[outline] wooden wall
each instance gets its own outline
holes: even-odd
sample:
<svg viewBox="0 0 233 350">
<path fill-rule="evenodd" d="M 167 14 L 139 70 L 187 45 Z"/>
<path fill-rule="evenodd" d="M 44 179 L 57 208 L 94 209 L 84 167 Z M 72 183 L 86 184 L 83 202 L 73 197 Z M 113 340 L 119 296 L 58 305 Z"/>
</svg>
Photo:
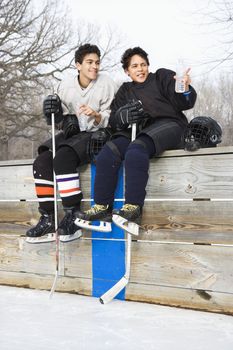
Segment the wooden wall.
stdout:
<svg viewBox="0 0 233 350">
<path fill-rule="evenodd" d="M 135 300 L 233 314 L 233 275 L 232 271 L 233 261 L 233 147 L 220 147 L 211 149 L 204 149 L 191 153 L 183 151 L 167 151 L 162 157 L 151 160 L 150 173 L 141 231 L 138 239 L 133 239 L 132 250 L 132 270 L 129 284 L 124 295 L 127 300 Z M 50 289 L 53 281 L 55 269 L 55 243 L 35 245 L 25 243 L 25 231 L 37 221 L 38 217 L 32 172 L 32 160 L 24 161 L 0 162 L 0 284 L 19 286 L 42 289 Z M 57 290 L 92 295 L 93 279 L 92 242 L 96 238 L 85 232 L 81 239 L 72 243 L 60 245 L 60 273 Z M 81 168 L 81 182 L 86 206 L 90 204 L 90 166 Z M 104 239 L 106 246 L 111 239 L 106 236 Z M 113 244 L 119 244 L 123 239 L 115 239 Z M 112 266 L 113 271 L 118 267 Z"/>
</svg>

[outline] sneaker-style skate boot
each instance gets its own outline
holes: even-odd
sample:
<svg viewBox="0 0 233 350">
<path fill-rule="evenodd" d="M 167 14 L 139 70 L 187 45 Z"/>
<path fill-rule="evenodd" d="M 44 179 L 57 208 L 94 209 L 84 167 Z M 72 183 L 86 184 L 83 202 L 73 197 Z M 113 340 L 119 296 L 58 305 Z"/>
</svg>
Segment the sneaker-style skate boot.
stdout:
<svg viewBox="0 0 233 350">
<path fill-rule="evenodd" d="M 139 233 L 139 226 L 141 219 L 141 209 L 139 205 L 125 204 L 124 204 L 122 208 L 113 210 L 113 215 L 112 219 L 113 221 L 116 225 L 129 233 L 133 235 L 138 235 Z"/>
<path fill-rule="evenodd" d="M 71 207 L 69 208 L 64 208 L 65 212 L 65 215 L 61 221 L 58 227 L 58 231 L 60 242 L 66 243 L 80 238 L 82 236 L 82 232 L 80 228 L 75 225 L 75 219 L 77 218 L 77 214 L 79 211 L 77 207 Z"/>
<path fill-rule="evenodd" d="M 31 243 L 42 243 L 51 242 L 55 241 L 55 226 L 54 215 L 55 214 L 51 213 L 50 214 L 45 211 L 41 209 L 38 210 L 41 214 L 41 216 L 36 226 L 33 227 L 29 229 L 26 233 L 27 239 L 26 237 L 26 242 Z"/>
<path fill-rule="evenodd" d="M 104 205 L 97 204 L 93 205 L 90 209 L 83 212 L 79 212 L 75 221 L 75 224 L 80 227 L 85 229 L 92 230 L 100 232 L 111 232 L 112 228 L 111 229 L 112 213 L 112 207 L 108 205 Z M 99 225 L 93 225 L 91 222 L 94 221 L 100 221 Z"/>
</svg>

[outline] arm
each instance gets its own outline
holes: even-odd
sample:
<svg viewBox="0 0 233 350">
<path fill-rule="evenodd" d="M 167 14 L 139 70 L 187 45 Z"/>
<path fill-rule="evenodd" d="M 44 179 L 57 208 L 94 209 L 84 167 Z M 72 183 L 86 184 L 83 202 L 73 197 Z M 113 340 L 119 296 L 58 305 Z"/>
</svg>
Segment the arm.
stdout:
<svg viewBox="0 0 233 350">
<path fill-rule="evenodd" d="M 161 89 L 161 93 L 166 97 L 177 111 L 182 111 L 187 110 L 193 108 L 194 104 L 195 104 L 197 95 L 195 89 L 189 84 L 191 84 L 191 80 L 188 74 L 189 70 L 186 71 L 187 75 L 186 76 L 186 91 L 183 93 L 176 93 L 175 90 L 175 72 L 165 69 L 159 69 L 157 72 L 157 78 L 159 81 Z"/>
<path fill-rule="evenodd" d="M 109 121 L 109 123 L 113 130 L 117 130 L 118 128 L 116 114 L 117 110 L 123 106 L 128 102 L 126 97 L 127 95 L 127 90 L 125 84 L 123 84 L 119 89 L 116 95 L 111 104 L 111 111 Z M 124 129 L 126 129 L 128 126 L 129 125 L 125 125 Z"/>
<path fill-rule="evenodd" d="M 116 85 L 114 81 L 107 77 L 102 77 L 103 80 L 100 87 L 97 86 L 96 94 L 94 94 L 96 99 L 99 99 L 98 104 L 100 109 L 94 110 L 89 106 L 83 104 L 80 108 L 81 113 L 91 117 L 88 120 L 87 131 L 94 131 L 103 128 L 107 127 L 109 122 L 110 112 L 110 106 L 115 94 L 117 89 Z"/>
</svg>

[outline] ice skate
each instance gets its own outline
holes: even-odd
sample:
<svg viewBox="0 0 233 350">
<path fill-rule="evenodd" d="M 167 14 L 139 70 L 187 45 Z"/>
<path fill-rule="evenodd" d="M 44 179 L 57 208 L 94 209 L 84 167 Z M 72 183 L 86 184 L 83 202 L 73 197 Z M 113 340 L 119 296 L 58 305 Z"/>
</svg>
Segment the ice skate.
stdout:
<svg viewBox="0 0 233 350">
<path fill-rule="evenodd" d="M 111 229 L 112 213 L 112 208 L 108 205 L 102 205 L 96 204 L 93 206 L 88 210 L 83 212 L 79 212 L 77 219 L 75 220 L 75 224 L 80 227 L 88 230 L 92 230 L 100 232 L 111 232 L 112 228 Z M 99 221 L 99 225 L 94 225 L 93 226 L 92 221 Z"/>
<path fill-rule="evenodd" d="M 58 227 L 58 233 L 60 241 L 60 242 L 65 243 L 78 239 L 82 236 L 82 232 L 80 228 L 76 226 L 75 222 L 76 216 L 77 218 L 78 209 L 74 207 L 72 208 L 66 208 L 65 211 L 65 215 Z"/>
<path fill-rule="evenodd" d="M 35 244 L 42 243 L 47 243 L 55 241 L 55 229 L 54 214 L 50 214 L 45 211 L 41 209 L 39 209 L 40 213 L 42 214 L 36 226 L 33 227 L 29 229 L 26 233 L 27 239 L 26 237 L 26 242 L 29 243 Z"/>
<path fill-rule="evenodd" d="M 119 227 L 131 234 L 134 235 L 138 236 L 139 234 L 139 227 L 141 216 L 141 210 L 140 206 L 136 205 L 128 204 L 124 204 L 122 208 L 120 209 L 116 209 L 113 211 L 113 215 L 112 219 L 115 224 Z"/>
</svg>

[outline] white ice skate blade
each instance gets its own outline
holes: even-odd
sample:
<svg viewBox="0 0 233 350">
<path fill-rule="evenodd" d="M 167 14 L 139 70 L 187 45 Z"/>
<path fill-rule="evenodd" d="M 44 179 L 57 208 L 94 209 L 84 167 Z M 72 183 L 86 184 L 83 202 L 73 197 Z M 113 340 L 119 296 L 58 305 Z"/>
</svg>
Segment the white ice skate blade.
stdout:
<svg viewBox="0 0 233 350">
<path fill-rule="evenodd" d="M 88 221 L 78 218 L 75 220 L 75 224 L 80 227 L 89 230 L 93 230 L 99 232 L 110 232 L 112 231 L 111 222 L 109 222 L 99 221 L 99 225 L 92 225 L 91 221 Z"/>
<path fill-rule="evenodd" d="M 113 213 L 112 219 L 115 224 L 119 227 L 131 234 L 134 235 L 138 236 L 139 234 L 139 225 L 133 222 L 131 222 L 124 218 L 118 215 L 114 214 Z"/>
<path fill-rule="evenodd" d="M 82 236 L 82 232 L 81 229 L 78 229 L 74 234 L 70 235 L 61 235 L 59 236 L 60 242 L 65 243 L 67 243 L 78 239 Z"/>
<path fill-rule="evenodd" d="M 56 236 L 55 233 L 51 233 L 40 237 L 35 238 L 31 237 L 27 237 L 26 240 L 27 243 L 34 244 L 48 243 L 53 242 L 56 240 Z"/>
</svg>

